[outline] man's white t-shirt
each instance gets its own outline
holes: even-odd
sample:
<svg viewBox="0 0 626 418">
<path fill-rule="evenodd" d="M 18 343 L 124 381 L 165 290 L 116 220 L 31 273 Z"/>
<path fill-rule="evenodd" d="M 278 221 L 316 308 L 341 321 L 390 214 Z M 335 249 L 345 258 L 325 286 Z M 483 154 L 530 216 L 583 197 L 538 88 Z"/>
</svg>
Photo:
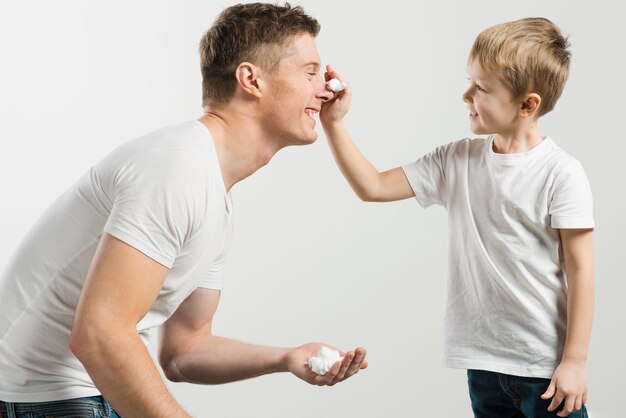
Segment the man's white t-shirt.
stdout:
<svg viewBox="0 0 626 418">
<path fill-rule="evenodd" d="M 558 147 L 552 139 L 546 138 L 529 152 L 513 154 L 498 154 L 493 151 L 493 137 L 474 139 L 465 139 L 442 146 L 403 168 L 418 201 L 423 208 L 436 203 L 447 208 L 449 224 L 449 265 L 444 324 L 444 343 L 442 364 L 447 367 L 485 370 L 521 376 L 550 378 L 560 361 L 565 339 L 567 316 L 567 283 L 559 232 L 561 228 L 585 229 L 594 227 L 591 190 L 581 164 Z"/>
<path fill-rule="evenodd" d="M 188 295 L 199 287 L 221 289 L 221 270 L 231 240 L 231 198 L 226 191 L 210 133 L 200 121 L 191 121 L 151 133 L 122 145 L 93 167 L 48 208 L 24 239 L 0 277 L 0 400 L 11 402 L 38 402 L 97 395 L 98 391 L 82 365 L 69 349 L 69 342 L 76 306 L 96 247 L 104 231 L 127 243 L 170 270 L 155 303 L 137 325 L 137 330 L 147 344 L 147 331 L 167 320 Z"/>
</svg>

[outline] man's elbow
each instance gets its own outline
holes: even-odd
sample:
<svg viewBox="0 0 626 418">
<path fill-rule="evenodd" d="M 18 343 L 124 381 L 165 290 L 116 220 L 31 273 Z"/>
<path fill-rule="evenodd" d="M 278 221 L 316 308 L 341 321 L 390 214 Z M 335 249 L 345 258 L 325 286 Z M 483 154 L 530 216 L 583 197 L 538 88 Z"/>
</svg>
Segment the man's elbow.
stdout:
<svg viewBox="0 0 626 418">
<path fill-rule="evenodd" d="M 175 383 L 184 382 L 185 380 L 177 365 L 176 357 L 174 355 L 167 352 L 161 351 L 158 358 L 160 366 L 166 379 L 170 381 Z"/>
<path fill-rule="evenodd" d="M 116 326 L 104 321 L 100 321 L 96 319 L 84 319 L 75 323 L 69 338 L 69 349 L 84 366 L 88 369 L 92 366 L 96 366 L 104 361 L 107 361 L 118 352 L 124 352 L 128 347 L 126 343 L 127 336 L 131 336 L 133 332 L 136 333 L 135 329 L 126 330 L 120 326 Z"/>
<path fill-rule="evenodd" d="M 168 381 L 176 383 L 185 382 L 185 380 L 178 369 L 176 368 L 175 364 L 170 363 L 166 364 L 160 363 L 163 373 L 165 377 Z"/>
<path fill-rule="evenodd" d="M 75 327 L 72 331 L 69 341 L 69 347 L 71 351 L 86 368 L 94 359 L 98 358 L 99 344 L 99 339 L 96 331 L 87 326 L 80 327 Z"/>
</svg>

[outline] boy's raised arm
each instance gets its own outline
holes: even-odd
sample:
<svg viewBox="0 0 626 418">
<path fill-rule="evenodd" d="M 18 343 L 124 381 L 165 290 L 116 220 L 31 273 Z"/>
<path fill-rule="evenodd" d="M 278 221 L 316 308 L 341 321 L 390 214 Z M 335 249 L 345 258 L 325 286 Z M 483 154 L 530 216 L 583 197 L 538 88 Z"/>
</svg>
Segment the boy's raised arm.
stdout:
<svg viewBox="0 0 626 418">
<path fill-rule="evenodd" d="M 414 196 L 413 192 L 403 170 L 399 167 L 380 173 L 362 154 L 355 145 L 343 123 L 343 118 L 349 109 L 352 99 L 350 85 L 346 89 L 337 94 L 333 100 L 323 104 L 320 114 L 320 119 L 323 125 L 324 131 L 335 160 L 343 174 L 359 198 L 365 201 L 392 201 L 405 199 Z M 328 65 L 325 77 L 327 81 L 333 78 L 342 80 L 341 76 Z"/>
</svg>

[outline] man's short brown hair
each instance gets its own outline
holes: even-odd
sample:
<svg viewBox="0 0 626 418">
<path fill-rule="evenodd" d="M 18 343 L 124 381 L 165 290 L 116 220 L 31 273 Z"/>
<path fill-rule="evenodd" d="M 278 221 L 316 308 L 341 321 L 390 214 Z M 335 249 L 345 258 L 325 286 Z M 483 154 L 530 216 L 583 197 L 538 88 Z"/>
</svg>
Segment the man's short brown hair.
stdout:
<svg viewBox="0 0 626 418">
<path fill-rule="evenodd" d="M 271 71 L 288 51 L 285 51 L 294 35 L 307 33 L 315 37 L 319 33 L 320 25 L 316 20 L 305 13 L 302 7 L 292 7 L 288 2 L 283 6 L 261 3 L 239 4 L 225 9 L 217 18 L 213 25 L 202 38 L 200 44 L 201 69 L 203 81 L 203 105 L 229 102 L 232 97 L 236 87 L 235 70 L 241 62 L 250 62 L 264 69 Z"/>
<path fill-rule="evenodd" d="M 543 18 L 526 18 L 493 26 L 480 33 L 473 44 L 469 57 L 470 62 L 476 60 L 483 69 L 493 72 L 508 88 L 514 99 L 521 99 L 526 93 L 537 93 L 542 99 L 537 116 L 542 116 L 553 109 L 564 88 L 568 76 L 571 53 L 567 50 L 570 44 L 557 27 L 550 20 Z"/>
</svg>

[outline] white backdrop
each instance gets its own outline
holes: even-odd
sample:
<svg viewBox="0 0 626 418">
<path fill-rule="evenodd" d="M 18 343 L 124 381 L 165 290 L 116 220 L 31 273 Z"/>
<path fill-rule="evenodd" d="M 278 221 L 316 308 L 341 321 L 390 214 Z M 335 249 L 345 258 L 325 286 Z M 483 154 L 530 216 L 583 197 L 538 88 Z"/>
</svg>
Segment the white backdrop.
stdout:
<svg viewBox="0 0 626 418">
<path fill-rule="evenodd" d="M 441 207 L 423 211 L 414 200 L 386 204 L 360 203 L 337 171 L 319 128 L 320 140 L 312 146 L 282 150 L 268 166 L 234 188 L 235 239 L 227 270 L 226 283 L 215 325 L 216 333 L 255 343 L 290 346 L 318 339 L 348 349 L 361 345 L 369 350 L 370 369 L 333 388 L 312 387 L 285 373 L 222 386 L 171 385 L 171 390 L 192 415 L 199 417 L 471 417 L 464 371 L 439 368 L 446 257 L 447 218 Z M 584 164 L 595 194 L 597 307 L 588 368 L 590 388 L 589 409 L 592 417 L 614 417 L 623 413 L 626 288 L 621 263 L 624 247 L 624 135 L 617 125 L 626 119 L 624 6 L 617 1 L 575 2 L 569 0 L 512 2 L 451 2 L 302 0 L 298 3 L 323 24 L 318 44 L 323 63 L 331 63 L 353 84 L 354 106 L 346 121 L 360 147 L 380 170 L 411 161 L 441 144 L 469 135 L 466 107 L 459 98 L 466 86 L 466 57 L 475 36 L 485 27 L 530 15 L 552 18 L 571 37 L 573 61 L 570 79 L 556 110 L 540 124 L 540 133 L 549 135 Z M 0 269 L 4 266 L 22 236 L 46 206 L 88 168 L 118 144 L 165 125 L 201 116 L 197 41 L 229 1 L 109 1 L 105 2 L 24 0 L 0 3 Z"/>
</svg>

